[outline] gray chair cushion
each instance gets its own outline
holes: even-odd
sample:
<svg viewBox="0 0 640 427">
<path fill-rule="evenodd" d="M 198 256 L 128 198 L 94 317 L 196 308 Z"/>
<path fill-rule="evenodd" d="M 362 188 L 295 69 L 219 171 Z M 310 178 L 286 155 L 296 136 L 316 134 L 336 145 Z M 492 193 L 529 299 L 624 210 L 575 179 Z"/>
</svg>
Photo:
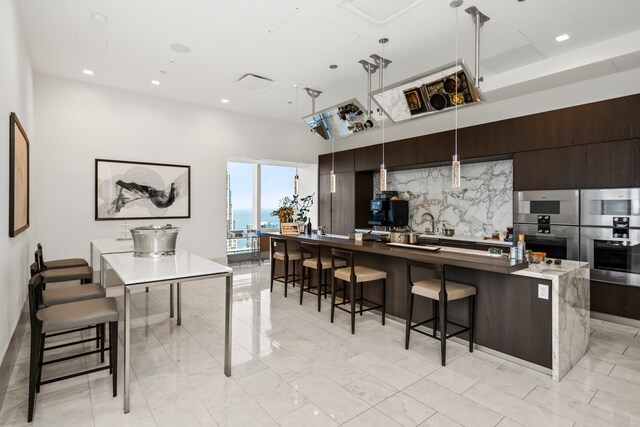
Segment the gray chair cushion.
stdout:
<svg viewBox="0 0 640 427">
<path fill-rule="evenodd" d="M 110 322 L 118 322 L 119 316 L 115 298 L 110 297 L 108 298 L 102 298 L 57 305 L 38 310 L 37 317 L 43 324 L 42 332 L 45 333 L 85 327 Z"/>
<path fill-rule="evenodd" d="M 356 278 L 356 282 L 361 283 L 384 279 L 386 279 L 386 272 L 367 267 L 361 266 L 355 266 L 354 270 Z M 347 281 L 347 282 L 351 280 L 351 267 L 343 267 L 345 268 L 335 269 L 335 277 L 342 280 Z"/>
<path fill-rule="evenodd" d="M 49 283 L 78 280 L 92 280 L 93 276 L 93 268 L 86 266 L 82 267 L 66 268 L 62 269 L 46 270 L 41 273 L 43 283 Z"/>
<path fill-rule="evenodd" d="M 435 300 L 439 300 L 439 295 L 441 287 L 440 279 L 428 279 L 415 282 L 411 290 L 413 294 L 423 296 Z M 446 283 L 447 301 L 451 301 L 468 297 L 476 294 L 476 288 L 473 286 L 447 280 Z"/>
<path fill-rule="evenodd" d="M 71 258 L 67 259 L 52 260 L 44 262 L 45 269 L 55 269 L 66 268 L 81 267 L 88 266 L 88 262 L 81 258 Z"/>
<path fill-rule="evenodd" d="M 106 294 L 105 290 L 102 285 L 95 283 L 90 284 L 69 286 L 54 288 L 50 287 L 43 291 L 43 299 L 45 306 L 49 307 L 55 305 L 100 298 L 104 298 Z"/>
</svg>

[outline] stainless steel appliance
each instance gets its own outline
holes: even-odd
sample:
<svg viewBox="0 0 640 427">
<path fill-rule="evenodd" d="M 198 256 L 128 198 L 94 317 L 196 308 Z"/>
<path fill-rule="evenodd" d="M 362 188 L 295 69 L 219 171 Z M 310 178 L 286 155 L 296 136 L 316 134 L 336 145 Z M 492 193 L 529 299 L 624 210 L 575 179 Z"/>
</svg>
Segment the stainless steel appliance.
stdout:
<svg viewBox="0 0 640 427">
<path fill-rule="evenodd" d="M 557 258 L 569 260 L 579 260 L 579 252 L 580 248 L 579 241 L 579 228 L 575 226 L 570 226 L 543 224 L 514 224 L 514 234 L 516 237 L 523 233 L 525 237 L 526 249 L 536 252 L 545 252 L 547 257 L 552 258 Z"/>
<path fill-rule="evenodd" d="M 590 263 L 592 280 L 635 286 L 640 286 L 640 229 L 635 229 L 616 227 L 580 227 L 581 249 L 581 259 Z"/>
<path fill-rule="evenodd" d="M 640 188 L 622 188 L 620 189 L 606 189 L 582 190 L 581 195 L 581 225 L 626 228 L 640 228 Z"/>
<path fill-rule="evenodd" d="M 548 191 L 520 191 L 514 192 L 514 223 L 531 223 L 536 224 L 542 221 L 547 224 L 574 225 L 579 225 L 579 190 L 550 190 Z"/>
<path fill-rule="evenodd" d="M 405 200 L 391 199 L 398 196 L 398 191 L 385 191 L 380 193 L 376 193 L 374 200 L 371 201 L 370 207 L 372 214 L 372 220 L 369 221 L 369 225 L 393 227 L 406 227 L 408 224 L 408 201 Z"/>
<path fill-rule="evenodd" d="M 181 227 L 175 227 L 169 224 L 162 226 L 147 226 L 135 227 L 130 229 L 133 238 L 134 248 L 134 256 L 139 257 L 158 257 L 170 255 L 175 255 L 176 251 L 176 244 L 178 233 Z"/>
</svg>

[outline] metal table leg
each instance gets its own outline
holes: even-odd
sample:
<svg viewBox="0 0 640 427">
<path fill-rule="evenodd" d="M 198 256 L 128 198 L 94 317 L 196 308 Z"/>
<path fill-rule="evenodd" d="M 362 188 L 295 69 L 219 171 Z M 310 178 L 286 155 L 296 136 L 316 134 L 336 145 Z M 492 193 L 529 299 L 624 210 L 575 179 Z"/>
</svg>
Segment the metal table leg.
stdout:
<svg viewBox="0 0 640 427">
<path fill-rule="evenodd" d="M 124 318 L 124 363 L 124 412 L 125 414 L 130 412 L 130 326 L 130 289 L 125 285 L 124 300 L 124 311 L 125 309 Z"/>
<path fill-rule="evenodd" d="M 233 273 L 230 273 L 226 278 L 225 307 L 225 349 L 224 368 L 224 372 L 227 377 L 231 377 L 231 365 L 232 329 L 232 311 L 233 289 Z"/>
<path fill-rule="evenodd" d="M 177 325 L 181 325 L 181 284 L 179 281 L 177 284 Z"/>
<path fill-rule="evenodd" d="M 106 284 L 107 286 L 106 279 L 106 262 L 102 254 L 100 256 L 100 283 L 106 290 Z"/>
</svg>

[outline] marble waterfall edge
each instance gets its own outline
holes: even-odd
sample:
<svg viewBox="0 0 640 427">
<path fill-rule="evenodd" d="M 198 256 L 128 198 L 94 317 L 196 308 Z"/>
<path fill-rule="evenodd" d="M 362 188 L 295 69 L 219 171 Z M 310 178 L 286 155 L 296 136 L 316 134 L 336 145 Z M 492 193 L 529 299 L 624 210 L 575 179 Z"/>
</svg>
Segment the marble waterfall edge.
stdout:
<svg viewBox="0 0 640 427">
<path fill-rule="evenodd" d="M 432 213 L 437 228 L 444 223 L 448 228 L 454 228 L 456 234 L 480 237 L 495 230 L 504 230 L 513 223 L 513 160 L 501 160 L 497 161 L 462 164 L 461 171 L 462 184 L 460 189 L 451 188 L 451 166 L 445 166 L 388 172 L 388 190 L 397 190 L 402 198 L 409 200 L 410 218 L 409 226 L 419 232 L 430 231 L 430 219 L 425 213 Z M 379 175 L 374 174 L 374 192 L 379 192 Z"/>
</svg>

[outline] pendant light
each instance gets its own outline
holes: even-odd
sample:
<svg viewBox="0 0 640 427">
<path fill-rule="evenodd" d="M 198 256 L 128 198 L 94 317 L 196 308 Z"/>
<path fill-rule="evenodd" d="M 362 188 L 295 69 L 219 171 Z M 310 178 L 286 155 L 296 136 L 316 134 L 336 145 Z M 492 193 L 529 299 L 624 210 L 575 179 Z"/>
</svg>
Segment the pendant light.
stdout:
<svg viewBox="0 0 640 427">
<path fill-rule="evenodd" d="M 461 166 L 458 151 L 458 101 L 457 103 L 458 95 L 458 85 L 456 85 L 454 98 L 455 117 L 454 140 L 454 154 L 452 158 L 452 188 L 461 188 Z M 450 4 L 451 7 L 456 9 L 455 40 L 455 72 L 457 75 L 458 63 L 458 8 L 463 4 L 463 0 L 453 0 Z"/>
<path fill-rule="evenodd" d="M 336 186 L 335 165 L 335 141 L 333 125 L 333 120 L 332 125 L 330 130 L 331 134 L 332 152 L 332 167 L 330 173 L 330 193 L 336 193 Z M 332 90 L 334 86 L 335 69 L 339 66 L 333 64 L 329 67 L 332 71 Z"/>
<path fill-rule="evenodd" d="M 379 181 L 379 187 L 381 192 L 387 190 L 387 171 L 385 165 L 385 123 L 386 121 L 383 115 L 382 120 L 382 162 L 380 166 Z M 385 55 L 385 44 L 390 40 L 387 38 L 382 38 L 378 40 L 382 47 L 382 57 L 381 61 L 384 61 Z M 381 65 L 380 70 L 380 76 L 382 92 L 383 94 L 385 89 L 384 84 L 384 71 L 385 67 Z M 385 114 L 381 109 L 381 115 Z"/>
<path fill-rule="evenodd" d="M 298 164 L 299 144 L 296 144 L 296 171 L 294 179 L 294 193 L 293 191 L 294 196 L 299 196 L 299 175 Z M 298 90 L 299 84 L 294 84 L 295 90 L 295 111 L 296 115 L 295 119 L 298 120 Z"/>
</svg>

